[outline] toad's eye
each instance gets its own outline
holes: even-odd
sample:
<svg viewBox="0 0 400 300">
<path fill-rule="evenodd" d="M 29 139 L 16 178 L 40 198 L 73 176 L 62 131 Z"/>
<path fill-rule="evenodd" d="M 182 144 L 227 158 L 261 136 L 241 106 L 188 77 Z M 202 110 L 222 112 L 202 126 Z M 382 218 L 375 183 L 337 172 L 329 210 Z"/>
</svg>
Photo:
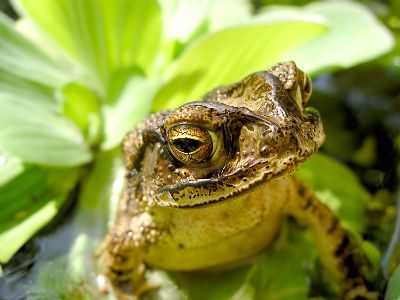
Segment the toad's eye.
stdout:
<svg viewBox="0 0 400 300">
<path fill-rule="evenodd" d="M 303 105 L 307 103 L 311 95 L 312 91 L 312 82 L 310 78 L 307 74 L 303 73 L 302 84 L 303 95 L 302 96 L 302 103 Z"/>
<path fill-rule="evenodd" d="M 195 164 L 204 162 L 212 156 L 213 152 L 213 133 L 207 130 L 197 126 L 189 124 L 180 124 L 170 127 L 167 131 L 167 136 L 168 146 L 171 153 L 176 159 L 185 164 Z"/>
</svg>

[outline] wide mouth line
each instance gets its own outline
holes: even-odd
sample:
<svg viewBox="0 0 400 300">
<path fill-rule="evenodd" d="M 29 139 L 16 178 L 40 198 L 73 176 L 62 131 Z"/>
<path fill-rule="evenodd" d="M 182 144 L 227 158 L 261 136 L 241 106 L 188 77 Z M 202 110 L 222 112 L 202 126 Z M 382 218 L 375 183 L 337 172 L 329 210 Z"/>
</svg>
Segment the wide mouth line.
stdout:
<svg viewBox="0 0 400 300">
<path fill-rule="evenodd" d="M 223 181 L 227 179 L 230 177 L 239 175 L 242 171 L 241 169 L 240 169 L 226 175 L 224 175 L 218 178 L 206 178 L 198 179 L 194 181 L 190 181 L 178 184 L 169 185 L 158 189 L 157 190 L 156 194 L 159 194 L 167 192 L 172 192 L 188 187 L 200 187 L 209 184 L 218 184 Z M 248 168 L 250 169 L 256 165 L 260 164 L 260 162 L 259 162 L 251 164 Z"/>
<path fill-rule="evenodd" d="M 216 205 L 227 202 L 228 201 L 234 200 L 234 199 L 238 194 L 245 195 L 251 192 L 255 187 L 259 186 L 263 182 L 263 178 L 259 179 L 259 180 L 249 183 L 245 190 L 235 191 L 234 192 L 226 196 L 220 197 L 217 199 L 211 200 L 206 202 L 190 204 L 186 205 L 179 205 L 176 203 L 177 205 L 161 205 L 161 206 L 174 208 L 179 209 L 192 209 L 200 208 L 206 206 Z"/>
<path fill-rule="evenodd" d="M 273 177 L 273 172 L 268 171 L 264 173 L 258 180 L 251 182 L 251 181 L 247 184 L 246 188 L 239 191 L 234 191 L 216 199 L 205 202 L 186 205 L 179 205 L 179 202 L 174 200 L 172 196 L 171 198 L 176 202 L 167 202 L 169 203 L 163 206 L 161 201 L 157 201 L 161 206 L 176 208 L 196 208 L 208 205 L 214 205 L 221 202 L 224 202 L 233 198 L 239 194 L 245 194 L 253 190 L 254 187 L 258 186 L 268 177 Z M 157 190 L 156 195 L 157 198 L 163 195 L 167 194 L 171 195 L 173 192 L 178 191 L 184 189 L 188 187 L 200 187 L 204 186 L 208 184 L 219 184 L 230 177 L 239 175 L 241 173 L 241 169 L 224 176 L 217 179 L 200 179 L 195 181 L 191 181 L 181 184 L 176 184 L 164 187 Z M 250 168 L 260 163 L 253 163 L 249 168 Z"/>
</svg>

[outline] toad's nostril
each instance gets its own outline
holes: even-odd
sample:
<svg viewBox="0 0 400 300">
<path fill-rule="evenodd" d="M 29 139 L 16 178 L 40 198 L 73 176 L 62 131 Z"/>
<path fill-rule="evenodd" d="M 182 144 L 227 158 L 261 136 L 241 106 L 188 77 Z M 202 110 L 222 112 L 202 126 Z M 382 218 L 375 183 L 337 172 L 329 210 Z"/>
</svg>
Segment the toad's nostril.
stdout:
<svg viewBox="0 0 400 300">
<path fill-rule="evenodd" d="M 260 150 L 260 154 L 263 156 L 267 156 L 269 152 L 269 148 L 267 146 L 263 146 Z"/>
</svg>

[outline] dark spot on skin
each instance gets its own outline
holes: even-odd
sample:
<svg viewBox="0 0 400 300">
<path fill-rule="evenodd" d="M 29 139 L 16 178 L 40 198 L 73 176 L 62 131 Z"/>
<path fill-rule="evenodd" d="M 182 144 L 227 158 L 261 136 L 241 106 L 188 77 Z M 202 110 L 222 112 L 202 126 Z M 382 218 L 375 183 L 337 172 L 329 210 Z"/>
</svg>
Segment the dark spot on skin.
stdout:
<svg viewBox="0 0 400 300">
<path fill-rule="evenodd" d="M 268 147 L 267 146 L 263 146 L 260 151 L 260 154 L 264 156 L 267 156 L 269 151 L 268 152 Z"/>
<path fill-rule="evenodd" d="M 361 274 L 359 274 L 357 266 L 355 262 L 354 257 L 352 254 L 350 254 L 346 256 L 346 257 L 343 261 L 347 269 L 347 277 L 350 278 L 358 277 Z"/>
<path fill-rule="evenodd" d="M 343 253 L 344 253 L 350 242 L 347 236 L 344 236 L 341 242 L 338 246 L 335 251 L 335 256 L 341 257 Z"/>
<path fill-rule="evenodd" d="M 304 203 L 303 209 L 307 209 L 311 206 L 312 202 L 312 197 L 308 197 L 306 200 L 305 205 Z"/>
<path fill-rule="evenodd" d="M 332 234 L 335 231 L 339 224 L 338 219 L 334 218 L 334 220 L 333 218 L 327 232 L 328 234 Z"/>
<path fill-rule="evenodd" d="M 128 257 L 124 255 L 119 254 L 115 254 L 114 256 L 114 260 L 119 264 L 124 263 L 127 261 L 128 261 L 129 257 Z"/>
<path fill-rule="evenodd" d="M 306 191 L 303 185 L 299 185 L 298 189 L 298 193 L 301 198 L 303 198 L 305 194 Z"/>
<path fill-rule="evenodd" d="M 119 277 L 127 273 L 128 273 L 132 272 L 134 268 L 130 268 L 122 270 L 115 269 L 115 268 L 110 266 L 109 268 L 109 272 L 110 270 L 115 276 Z"/>
<path fill-rule="evenodd" d="M 181 243 L 179 243 L 178 246 L 179 249 L 184 249 L 185 248 L 183 244 Z"/>
</svg>

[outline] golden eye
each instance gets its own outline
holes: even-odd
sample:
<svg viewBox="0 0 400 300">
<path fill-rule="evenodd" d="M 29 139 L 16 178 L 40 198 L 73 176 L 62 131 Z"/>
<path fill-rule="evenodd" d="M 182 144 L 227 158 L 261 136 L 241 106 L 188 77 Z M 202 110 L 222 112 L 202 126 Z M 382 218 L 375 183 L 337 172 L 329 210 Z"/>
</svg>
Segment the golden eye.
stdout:
<svg viewBox="0 0 400 300">
<path fill-rule="evenodd" d="M 185 164 L 195 164 L 203 162 L 209 159 L 213 153 L 213 141 L 212 134 L 207 130 L 197 126 L 188 124 L 180 124 L 169 128 L 167 131 L 167 136 L 168 146 L 171 153 L 176 159 Z"/>
</svg>

